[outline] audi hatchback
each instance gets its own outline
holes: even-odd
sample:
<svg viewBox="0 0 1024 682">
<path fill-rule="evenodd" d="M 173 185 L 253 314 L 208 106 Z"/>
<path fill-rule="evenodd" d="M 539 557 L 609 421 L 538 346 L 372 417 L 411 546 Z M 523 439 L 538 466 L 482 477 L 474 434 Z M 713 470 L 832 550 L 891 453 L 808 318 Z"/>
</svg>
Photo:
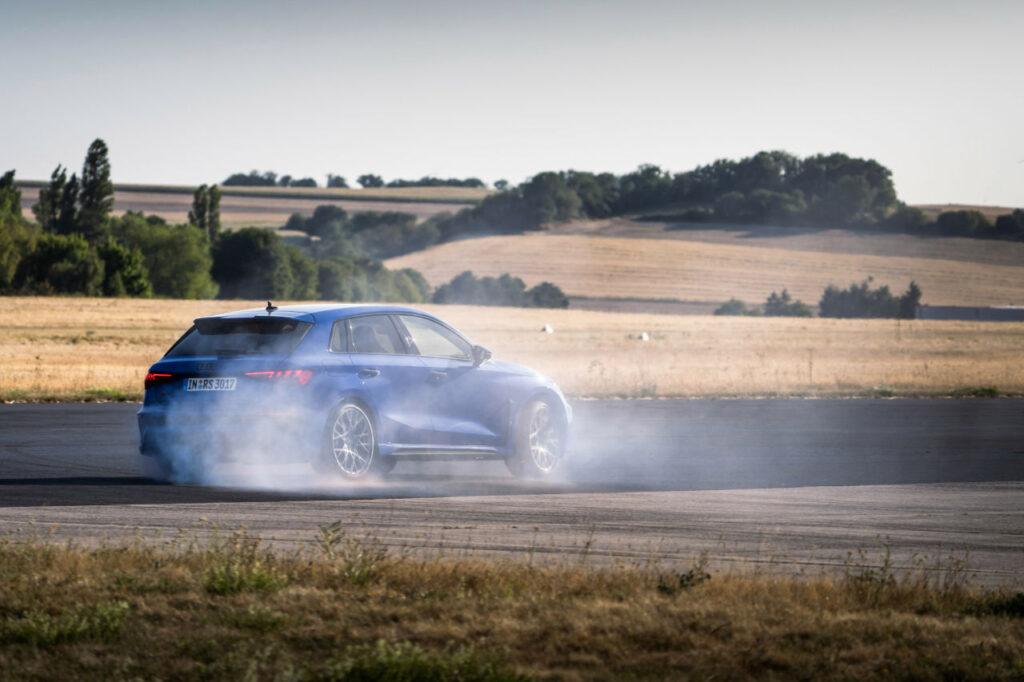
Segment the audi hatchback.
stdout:
<svg viewBox="0 0 1024 682">
<path fill-rule="evenodd" d="M 265 307 L 199 318 L 146 374 L 144 404 L 138 415 L 141 453 L 158 477 L 179 482 L 190 481 L 210 463 L 224 459 L 244 460 L 258 453 L 260 461 L 309 462 L 318 472 L 355 479 L 385 473 L 403 459 L 502 459 L 516 476 L 534 478 L 550 477 L 566 453 L 571 409 L 553 381 L 527 368 L 491 359 L 491 353 L 436 317 L 412 308 L 381 305 L 310 305 Z"/>
</svg>

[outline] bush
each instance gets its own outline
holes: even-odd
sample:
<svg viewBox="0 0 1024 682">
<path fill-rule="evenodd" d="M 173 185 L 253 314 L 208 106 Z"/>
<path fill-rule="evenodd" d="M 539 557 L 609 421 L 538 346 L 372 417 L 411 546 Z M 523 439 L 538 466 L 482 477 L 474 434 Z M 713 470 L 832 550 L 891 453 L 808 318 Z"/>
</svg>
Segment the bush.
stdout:
<svg viewBox="0 0 1024 682">
<path fill-rule="evenodd" d="M 104 263 L 104 278 L 102 288 L 105 296 L 120 296 L 147 297 L 152 294 L 152 287 L 148 279 L 148 274 L 144 265 L 142 253 L 136 248 L 127 248 L 109 239 L 107 244 L 98 249 L 98 254 Z"/>
<path fill-rule="evenodd" d="M 713 314 L 717 316 L 752 316 L 761 315 L 760 311 L 755 308 L 749 308 L 745 302 L 735 298 L 732 298 L 714 310 Z"/>
<path fill-rule="evenodd" d="M 250 227 L 242 229 L 223 236 L 214 248 L 211 274 L 220 287 L 219 298 L 278 299 L 291 298 L 294 286 L 294 278 L 291 266 L 292 259 L 279 235 L 270 230 Z"/>
<path fill-rule="evenodd" d="M 211 298 L 217 294 L 218 288 L 211 276 L 212 258 L 207 234 L 192 225 L 171 226 L 159 217 L 130 212 L 121 218 L 111 218 L 111 233 L 117 242 L 130 250 L 134 249 L 141 253 L 144 267 L 154 295 L 173 298 L 196 299 Z"/>
<path fill-rule="evenodd" d="M 764 304 L 763 313 L 766 316 L 801 317 L 813 317 L 814 313 L 808 305 L 800 301 L 793 301 L 785 288 L 780 295 L 773 291 Z"/>
<path fill-rule="evenodd" d="M 97 253 L 81 235 L 75 234 L 69 235 L 43 234 L 39 238 L 33 251 L 22 260 L 17 277 L 20 287 L 29 292 L 39 294 L 80 294 L 90 296 L 103 295 L 104 264 Z"/>
<path fill-rule="evenodd" d="M 887 285 L 872 290 L 869 285 L 874 279 L 870 277 L 859 285 L 852 283 L 848 289 L 842 290 L 833 285 L 827 287 L 819 304 L 821 317 L 846 318 L 895 318 L 899 317 L 914 318 L 921 296 L 921 289 L 912 281 L 907 291 L 899 298 L 893 296 Z"/>
<path fill-rule="evenodd" d="M 570 305 L 568 299 L 557 286 L 547 282 L 542 283 L 527 291 L 523 281 L 506 273 L 497 278 L 491 277 L 476 278 L 471 271 L 465 271 L 454 278 L 448 283 L 440 286 L 434 293 L 433 302 L 440 303 L 525 307 L 566 308 Z"/>
<path fill-rule="evenodd" d="M 939 234 L 950 236 L 965 236 L 969 237 L 992 236 L 994 232 L 993 227 L 981 212 L 969 210 L 941 212 L 936 221 L 936 229 Z"/>
</svg>

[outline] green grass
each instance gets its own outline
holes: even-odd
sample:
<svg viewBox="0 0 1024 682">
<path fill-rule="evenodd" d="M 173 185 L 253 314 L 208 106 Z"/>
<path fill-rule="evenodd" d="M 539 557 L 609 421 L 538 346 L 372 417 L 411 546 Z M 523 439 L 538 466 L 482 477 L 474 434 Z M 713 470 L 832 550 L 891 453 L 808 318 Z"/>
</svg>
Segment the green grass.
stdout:
<svg viewBox="0 0 1024 682">
<path fill-rule="evenodd" d="M 86 548 L 51 543 L 46 536 L 0 535 L 0 667 L 6 679 L 233 679 L 366 680 L 873 679 L 1018 680 L 1024 673 L 1024 593 L 1010 589 L 983 589 L 972 585 L 967 561 L 954 558 L 901 571 L 894 568 L 890 551 L 852 553 L 841 571 L 796 577 L 710 570 L 701 555 L 681 564 L 621 564 L 611 568 L 588 567 L 584 554 L 559 565 L 539 566 L 527 561 L 421 557 L 407 549 L 389 549 L 340 522 L 321 527 L 304 548 L 277 553 L 243 530 L 227 534 L 206 526 L 158 545 L 142 542 Z"/>
</svg>

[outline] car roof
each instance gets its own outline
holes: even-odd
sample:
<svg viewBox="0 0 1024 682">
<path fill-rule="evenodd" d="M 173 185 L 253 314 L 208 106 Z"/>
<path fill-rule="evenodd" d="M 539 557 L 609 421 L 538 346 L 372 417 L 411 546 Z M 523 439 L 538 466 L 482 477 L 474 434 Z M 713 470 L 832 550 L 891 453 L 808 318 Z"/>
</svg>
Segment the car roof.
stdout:
<svg viewBox="0 0 1024 682">
<path fill-rule="evenodd" d="M 265 308 L 252 308 L 222 313 L 196 319 L 239 319 L 268 316 L 302 320 L 311 322 L 322 321 L 331 321 L 335 319 L 361 314 L 378 313 L 411 313 L 435 317 L 423 311 L 404 306 L 371 303 L 367 304 L 349 304 L 330 303 L 326 304 L 304 304 L 281 306 L 269 314 Z"/>
</svg>

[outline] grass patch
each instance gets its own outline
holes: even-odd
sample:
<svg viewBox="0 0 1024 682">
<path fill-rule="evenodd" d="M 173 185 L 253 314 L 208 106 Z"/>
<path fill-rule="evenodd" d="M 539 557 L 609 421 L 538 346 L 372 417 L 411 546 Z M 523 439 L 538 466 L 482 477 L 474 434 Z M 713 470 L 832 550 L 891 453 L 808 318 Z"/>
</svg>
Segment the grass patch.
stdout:
<svg viewBox="0 0 1024 682">
<path fill-rule="evenodd" d="M 30 610 L 20 615 L 8 616 L 0 623 L 0 644 L 28 643 L 34 645 L 49 645 L 89 640 L 114 641 L 121 633 L 129 608 L 129 604 L 123 600 L 76 607 L 72 609 L 51 613 L 38 609 Z"/>
<path fill-rule="evenodd" d="M 950 394 L 954 397 L 967 397 L 990 398 L 998 397 L 1000 393 L 996 386 L 968 386 L 954 389 Z"/>
<path fill-rule="evenodd" d="M 1024 593 L 973 587 L 965 562 L 951 558 L 939 564 L 896 570 L 888 546 L 880 554 L 852 553 L 842 571 L 798 578 L 739 572 L 712 573 L 703 556 L 683 565 L 625 564 L 601 569 L 577 560 L 550 566 L 470 557 L 425 559 L 383 548 L 374 538 L 359 538 L 339 522 L 321 527 L 304 549 L 275 553 L 244 530 L 200 539 L 187 533 L 159 546 L 138 541 L 124 546 L 82 548 L 24 536 L 0 537 L 0 667 L 10 679 L 249 679 L 356 680 L 668 679 L 691 678 L 746 679 L 1019 679 L 1024 670 Z"/>
<path fill-rule="evenodd" d="M 483 652 L 471 645 L 455 646 L 450 644 L 439 652 L 431 652 L 409 641 L 390 643 L 380 639 L 375 645 L 361 645 L 350 647 L 341 658 L 315 677 L 319 680 L 332 681 L 394 680 L 424 682 L 457 680 L 461 682 L 490 681 L 496 682 L 526 680 L 526 676 L 516 674 L 506 659 L 491 652 Z"/>
</svg>

